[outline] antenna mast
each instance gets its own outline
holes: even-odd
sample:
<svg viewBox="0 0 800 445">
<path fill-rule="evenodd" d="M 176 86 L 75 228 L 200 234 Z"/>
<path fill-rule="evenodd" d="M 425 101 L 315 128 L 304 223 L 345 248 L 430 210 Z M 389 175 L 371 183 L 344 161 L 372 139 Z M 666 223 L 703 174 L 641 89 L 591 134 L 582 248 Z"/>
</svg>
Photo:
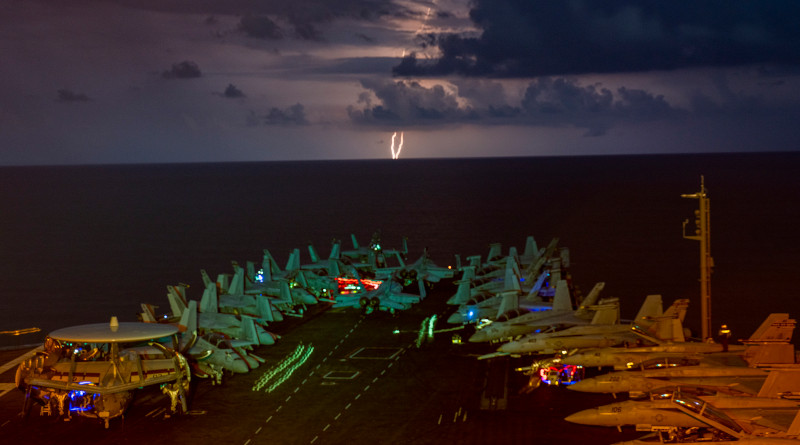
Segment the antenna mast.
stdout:
<svg viewBox="0 0 800 445">
<path fill-rule="evenodd" d="M 680 197 L 698 199 L 699 203 L 699 209 L 694 211 L 695 217 L 695 234 L 691 236 L 686 234 L 686 226 L 690 220 L 687 219 L 683 221 L 683 238 L 695 240 L 700 242 L 700 276 L 701 298 L 701 319 L 702 337 L 704 341 L 711 339 L 711 299 L 710 278 L 713 266 L 713 259 L 710 253 L 710 201 L 707 195 L 707 191 L 704 185 L 704 178 L 701 174 L 701 190 L 693 194 L 682 194 Z"/>
</svg>

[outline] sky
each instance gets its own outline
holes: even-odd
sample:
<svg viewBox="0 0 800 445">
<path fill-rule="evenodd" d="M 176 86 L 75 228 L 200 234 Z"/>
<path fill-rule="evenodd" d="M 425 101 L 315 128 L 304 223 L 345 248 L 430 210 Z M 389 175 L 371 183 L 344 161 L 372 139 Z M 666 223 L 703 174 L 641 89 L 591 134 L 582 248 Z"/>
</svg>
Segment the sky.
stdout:
<svg viewBox="0 0 800 445">
<path fill-rule="evenodd" d="M 795 0 L 525 0 L 69 0 L 3 0 L 0 11 L 0 165 L 34 165 L 362 159 L 433 158 L 768 151 L 800 150 L 800 3 Z"/>
</svg>

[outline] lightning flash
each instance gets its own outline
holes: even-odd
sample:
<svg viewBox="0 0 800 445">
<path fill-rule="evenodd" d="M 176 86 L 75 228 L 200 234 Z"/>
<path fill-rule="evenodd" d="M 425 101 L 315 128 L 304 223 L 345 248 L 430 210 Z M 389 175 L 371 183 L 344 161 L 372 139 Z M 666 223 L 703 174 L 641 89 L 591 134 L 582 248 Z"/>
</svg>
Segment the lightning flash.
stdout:
<svg viewBox="0 0 800 445">
<path fill-rule="evenodd" d="M 397 132 L 394 132 L 392 136 L 391 147 L 392 160 L 393 159 L 398 159 L 403 146 L 403 132 L 401 132 L 400 137 L 399 143 L 396 150 L 395 149 L 395 142 L 397 134 Z"/>
</svg>

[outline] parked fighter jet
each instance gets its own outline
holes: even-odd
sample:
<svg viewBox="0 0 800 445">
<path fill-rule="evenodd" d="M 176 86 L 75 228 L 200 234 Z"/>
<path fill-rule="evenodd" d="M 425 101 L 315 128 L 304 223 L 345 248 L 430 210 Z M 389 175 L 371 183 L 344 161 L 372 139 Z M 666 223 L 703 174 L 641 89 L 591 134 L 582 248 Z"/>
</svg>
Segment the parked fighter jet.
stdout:
<svg viewBox="0 0 800 445">
<path fill-rule="evenodd" d="M 376 268 L 375 278 L 381 280 L 387 279 L 392 276 L 402 279 L 404 285 L 408 285 L 418 280 L 431 283 L 436 283 L 446 278 L 452 278 L 455 272 L 452 268 L 437 266 L 430 258 L 426 248 L 420 258 L 413 263 L 409 264 L 405 263 L 398 251 L 394 255 L 400 266 L 396 267 L 392 267 Z"/>
<path fill-rule="evenodd" d="M 413 304 L 419 302 L 423 297 L 423 295 L 416 295 L 401 292 L 403 286 L 399 282 L 389 279 L 381 283 L 376 290 L 337 296 L 333 307 L 351 307 L 360 308 L 368 314 L 376 310 L 381 310 L 393 313 L 399 310 L 406 310 Z M 420 284 L 421 293 L 425 292 L 424 285 Z"/>
<path fill-rule="evenodd" d="M 475 323 L 485 319 L 495 319 L 512 307 L 506 306 L 501 309 L 501 304 L 503 300 L 503 295 L 513 294 L 518 297 L 518 306 L 533 311 L 543 311 L 552 309 L 552 302 L 545 302 L 538 293 L 548 273 L 544 271 L 529 292 L 525 293 L 521 288 L 517 273 L 510 260 L 505 270 L 506 276 L 502 283 L 503 288 L 492 291 L 480 292 L 473 295 L 463 303 L 459 307 L 448 319 L 448 323 L 455 324 Z M 458 301 L 464 300 L 457 294 L 448 303 L 454 299 Z M 463 281 L 459 286 L 459 292 L 462 292 Z M 566 290 L 566 281 L 560 284 Z"/>
<path fill-rule="evenodd" d="M 661 295 L 650 295 L 645 300 L 639 311 L 633 324 L 619 324 L 619 306 L 614 307 L 602 308 L 596 311 L 591 324 L 584 326 L 574 326 L 559 331 L 528 334 L 520 339 L 504 344 L 498 348 L 498 352 L 510 354 L 550 354 L 562 351 L 575 349 L 608 346 L 636 340 L 635 336 L 631 331 L 631 326 L 642 325 L 650 326 L 651 319 L 662 315 Z"/>
<path fill-rule="evenodd" d="M 226 295 L 220 294 L 220 307 L 225 306 L 227 301 L 248 300 L 246 296 L 259 295 L 265 295 L 275 297 L 281 297 L 283 283 L 287 283 L 291 292 L 291 298 L 299 305 L 309 305 L 318 303 L 316 297 L 306 289 L 298 285 L 291 277 L 300 270 L 299 257 L 299 249 L 295 249 L 290 257 L 286 271 L 280 271 L 280 274 L 264 273 L 252 284 L 245 274 L 243 269 L 234 260 L 232 263 L 234 274 Z M 204 275 L 204 284 L 208 285 L 207 275 Z"/>
<path fill-rule="evenodd" d="M 203 319 L 202 325 L 198 327 L 198 302 L 191 299 L 187 305 L 174 293 L 167 294 L 174 314 L 167 317 L 155 317 L 151 305 L 141 304 L 144 310 L 141 314 L 142 321 L 149 323 L 169 323 L 178 328 L 180 351 L 193 359 L 190 363 L 194 375 L 203 378 L 213 378 L 215 383 L 221 383 L 223 370 L 228 370 L 234 373 L 247 373 L 264 361 L 250 352 L 253 345 L 274 343 L 278 336 L 268 332 L 251 318 L 246 317 L 242 319 L 230 314 L 221 314 L 214 312 L 216 304 L 216 288 L 213 283 L 205 290 L 203 302 L 207 312 L 201 315 Z M 180 322 L 168 322 L 177 318 Z M 213 298 L 208 297 L 213 294 Z"/>
<path fill-rule="evenodd" d="M 680 386 L 687 386 L 711 388 L 717 388 L 749 394 L 757 394 L 770 372 L 766 367 L 759 368 L 743 366 L 725 366 L 713 361 L 705 364 L 698 361 L 699 366 L 658 367 L 647 369 L 614 372 L 586 379 L 571 386 L 571 390 L 587 392 L 614 393 L 628 392 L 633 396 L 639 396 L 647 392 Z M 776 321 L 776 314 L 771 314 L 753 336 L 763 339 L 770 338 L 783 338 L 780 342 L 760 344 L 754 338 L 752 346 L 760 352 L 752 355 L 751 365 L 789 367 L 794 366 L 794 352 L 785 355 L 785 346 L 790 339 L 785 336 L 786 327 L 794 328 L 794 320 L 788 319 L 788 314 L 777 314 L 777 318 L 782 320 Z M 773 360 L 777 357 L 783 358 L 782 362 L 775 364 L 759 360 Z M 778 355 L 770 353 L 770 350 L 779 352 Z"/>
<path fill-rule="evenodd" d="M 727 347 L 728 354 L 722 354 L 726 348 L 718 343 L 677 341 L 671 342 L 658 342 L 658 345 L 622 348 L 618 347 L 580 351 L 562 359 L 565 364 L 578 365 L 589 367 L 612 367 L 616 370 L 633 369 L 637 368 L 643 363 L 654 360 L 678 362 L 687 357 L 709 361 L 713 360 L 743 366 L 754 363 L 772 364 L 785 363 L 794 363 L 794 348 L 790 342 L 794 327 L 793 320 L 788 319 L 788 314 L 771 314 L 747 340 L 742 340 L 745 345 L 731 345 Z"/>
<path fill-rule="evenodd" d="M 46 339 L 44 351 L 21 363 L 16 371 L 16 386 L 26 393 L 23 411 L 26 416 L 35 400 L 40 405 L 43 414 L 51 414 L 56 409 L 58 414 L 67 418 L 73 414 L 103 420 L 107 428 L 110 419 L 121 416 L 133 400 L 133 393 L 139 388 L 161 385 L 170 397 L 170 408 L 173 413 L 186 412 L 188 384 L 191 376 L 187 360 L 177 350 L 177 327 L 167 324 L 155 324 L 132 322 L 118 322 L 116 317 L 112 317 L 111 322 L 68 327 L 51 332 Z M 154 341 L 164 337 L 172 337 L 172 344 L 168 347 Z"/>
<path fill-rule="evenodd" d="M 577 310 L 573 310 L 571 297 L 567 285 L 558 286 L 556 291 L 551 310 L 545 311 L 531 311 L 518 307 L 504 313 L 488 324 L 481 327 L 469 338 L 469 342 L 480 342 L 495 341 L 503 339 L 508 339 L 556 326 L 567 326 L 588 324 L 595 313 L 592 307 L 597 302 L 599 295 L 605 284 L 601 282 L 596 284 Z"/>
<path fill-rule="evenodd" d="M 621 427 L 627 424 L 636 424 L 639 430 L 657 430 L 651 441 L 639 440 L 625 443 L 669 443 L 762 444 L 797 444 L 800 434 L 800 409 L 796 400 L 755 397 L 733 397 L 722 395 L 695 395 L 682 391 L 660 394 L 651 401 L 628 401 L 582 411 L 569 416 L 565 419 L 575 423 Z"/>
<path fill-rule="evenodd" d="M 612 426 L 621 430 L 622 426 L 631 425 L 636 426 L 637 430 L 656 430 L 705 427 L 705 423 L 676 409 L 674 405 L 675 399 L 692 394 L 694 398 L 702 401 L 727 414 L 741 423 L 750 423 L 750 420 L 757 417 L 762 419 L 781 415 L 785 416 L 788 411 L 792 419 L 800 408 L 800 401 L 775 397 L 753 396 L 738 396 L 717 392 L 684 388 L 679 391 L 667 391 L 651 393 L 649 400 L 629 400 L 580 411 L 565 418 L 567 421 L 580 424 L 602 426 Z M 800 374 L 796 371 L 775 371 L 775 373 L 786 372 L 793 374 L 785 379 L 796 382 Z M 793 385 L 800 390 L 800 382 Z M 755 424 L 750 424 L 751 429 L 755 429 Z"/>
</svg>

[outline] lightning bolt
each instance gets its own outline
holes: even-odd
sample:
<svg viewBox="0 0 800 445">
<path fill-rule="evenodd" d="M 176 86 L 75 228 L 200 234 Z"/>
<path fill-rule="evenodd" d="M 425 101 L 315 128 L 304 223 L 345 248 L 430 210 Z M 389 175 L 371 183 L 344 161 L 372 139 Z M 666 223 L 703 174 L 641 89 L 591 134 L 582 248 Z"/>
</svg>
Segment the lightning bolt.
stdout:
<svg viewBox="0 0 800 445">
<path fill-rule="evenodd" d="M 392 159 L 398 159 L 403 146 L 403 132 L 401 132 L 400 136 L 400 140 L 396 152 L 395 149 L 395 142 L 397 134 L 397 132 L 394 132 L 392 136 L 391 147 L 391 148 Z"/>
</svg>

